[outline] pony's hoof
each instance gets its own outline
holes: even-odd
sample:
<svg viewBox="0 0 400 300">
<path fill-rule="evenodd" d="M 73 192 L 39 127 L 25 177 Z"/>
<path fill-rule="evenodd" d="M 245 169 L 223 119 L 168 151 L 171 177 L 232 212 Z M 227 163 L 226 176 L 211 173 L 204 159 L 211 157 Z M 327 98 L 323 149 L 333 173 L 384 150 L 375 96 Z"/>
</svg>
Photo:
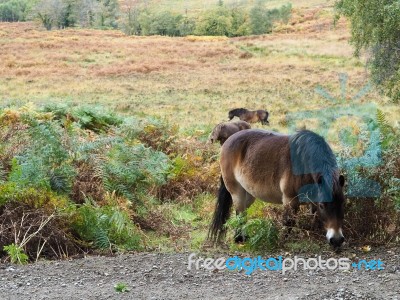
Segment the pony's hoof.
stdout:
<svg viewBox="0 0 400 300">
<path fill-rule="evenodd" d="M 240 244 L 245 242 L 246 238 L 242 235 L 239 235 L 235 237 L 235 243 Z"/>
</svg>

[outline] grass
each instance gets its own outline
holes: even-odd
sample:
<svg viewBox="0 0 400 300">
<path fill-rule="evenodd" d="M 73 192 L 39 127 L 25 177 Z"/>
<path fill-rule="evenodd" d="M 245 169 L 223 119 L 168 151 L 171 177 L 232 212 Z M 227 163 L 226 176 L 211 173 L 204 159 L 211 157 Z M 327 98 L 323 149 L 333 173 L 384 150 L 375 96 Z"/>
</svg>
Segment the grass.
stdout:
<svg viewBox="0 0 400 300">
<path fill-rule="evenodd" d="M 123 283 L 118 283 L 114 286 L 114 290 L 118 293 L 128 292 L 130 291 L 127 284 Z"/>
<path fill-rule="evenodd" d="M 167 234 L 161 234 L 158 232 L 146 232 L 149 249 L 152 249 L 165 252 L 186 250 L 199 251 L 203 248 L 207 233 L 210 220 L 214 207 L 215 196 L 208 193 L 200 194 L 189 204 L 173 203 L 163 204 L 163 213 L 170 225 L 180 232 L 175 236 L 170 236 Z"/>
<path fill-rule="evenodd" d="M 168 10 L 180 13 L 186 13 L 190 15 L 214 7 L 218 4 L 218 0 L 202 0 L 204 1 L 196 0 L 151 0 L 149 2 L 149 6 L 154 9 L 161 11 Z M 276 0 L 269 0 L 265 2 L 266 7 L 270 8 L 276 8 L 282 5 L 290 2 L 296 8 L 301 8 L 313 6 L 326 6 L 328 1 L 314 0 L 309 1 L 303 0 L 282 1 Z M 228 6 L 242 7 L 246 8 L 251 7 L 256 4 L 259 0 L 224 0 L 223 3 Z"/>
<path fill-rule="evenodd" d="M 302 10 L 296 10 L 290 30 L 279 31 L 270 35 L 227 39 L 205 39 L 157 37 L 128 37 L 117 31 L 82 30 L 72 29 L 48 32 L 42 30 L 31 23 L 0 24 L 0 102 L 5 103 L 11 101 L 46 103 L 55 101 L 77 104 L 101 104 L 126 114 L 157 115 L 179 124 L 183 131 L 192 132 L 211 129 L 214 124 L 227 119 L 227 111 L 233 107 L 265 108 L 271 112 L 270 122 L 273 129 L 285 131 L 284 119 L 287 112 L 325 107 L 326 100 L 314 92 L 316 85 L 322 85 L 336 96 L 340 92 L 338 73 L 347 73 L 349 77 L 348 93 L 353 96 L 368 79 L 362 60 L 353 58 L 346 24 L 341 22 L 336 29 L 331 26 L 333 16 L 315 13 L 310 20 L 302 20 Z M 363 102 L 377 101 L 381 104 L 385 102 L 375 90 L 364 97 Z M 250 52 L 252 57 L 242 58 L 243 52 Z M 389 110 L 394 116 L 399 110 Z M 321 8 L 316 10 L 327 13 Z"/>
<path fill-rule="evenodd" d="M 348 43 L 350 35 L 347 23 L 342 20 L 334 28 L 332 10 L 324 1 L 317 0 L 307 1 L 292 1 L 294 8 L 293 17 L 288 25 L 281 25 L 270 35 L 234 38 L 216 37 L 130 37 L 112 30 L 71 29 L 47 32 L 33 23 L 0 23 L 0 104 L 33 102 L 40 104 L 54 102 L 79 104 L 99 104 L 120 113 L 139 116 L 156 115 L 180 126 L 180 134 L 195 136 L 204 142 L 215 124 L 227 119 L 227 111 L 238 106 L 253 109 L 267 109 L 270 113 L 270 129 L 288 132 L 287 114 L 305 110 L 317 110 L 334 105 L 315 91 L 316 86 L 321 86 L 337 99 L 341 94 L 339 72 L 348 74 L 347 99 L 355 95 L 370 79 L 365 67 L 366 56 L 359 59 L 352 57 L 353 49 Z M 216 196 L 209 194 L 201 194 L 190 204 L 163 204 L 163 210 L 174 227 L 186 229 L 188 233 L 181 235 L 176 239 L 153 232 L 146 232 L 149 248 L 165 251 L 201 248 Z M 392 105 L 374 89 L 358 100 L 355 104 L 377 103 L 391 125 L 397 123 L 400 108 Z M 190 11 L 213 5 L 218 1 L 154 1 L 153 5 L 160 4 L 159 9 L 178 9 L 187 6 Z M 357 120 L 340 118 L 332 127 L 336 133 L 346 126 L 355 132 L 360 131 Z M 305 241 L 288 245 L 289 250 L 304 249 L 317 250 L 316 246 Z M 311 128 L 316 125 L 317 120 L 300 121 L 297 126 Z M 336 134 L 330 133 L 329 140 L 335 149 L 339 146 Z M 257 216 L 257 208 L 263 209 L 266 204 L 258 203 L 249 213 Z M 253 2 L 228 0 L 225 4 Z M 272 6 L 282 3 L 274 0 L 267 3 Z"/>
</svg>

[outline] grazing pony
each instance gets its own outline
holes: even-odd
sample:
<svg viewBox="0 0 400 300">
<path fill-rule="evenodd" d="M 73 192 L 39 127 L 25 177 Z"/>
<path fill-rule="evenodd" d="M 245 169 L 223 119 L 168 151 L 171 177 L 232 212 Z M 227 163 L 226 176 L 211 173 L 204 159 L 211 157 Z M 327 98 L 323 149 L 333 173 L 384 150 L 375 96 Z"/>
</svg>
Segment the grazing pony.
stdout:
<svg viewBox="0 0 400 300">
<path fill-rule="evenodd" d="M 228 138 L 221 149 L 220 165 L 222 175 L 218 198 L 212 222 L 209 231 L 209 238 L 215 242 L 225 235 L 225 224 L 229 217 L 232 204 L 234 205 L 237 214 L 243 212 L 258 198 L 267 202 L 285 205 L 284 226 L 294 226 L 294 220 L 286 217 L 296 213 L 301 203 L 311 203 L 327 231 L 326 238 L 331 245 L 336 248 L 340 247 L 344 240 L 342 229 L 344 214 L 344 196 L 343 192 L 344 178 L 339 173 L 335 157 L 330 147 L 322 137 L 313 132 L 306 130 L 300 131 L 290 136 L 259 129 L 252 129 L 238 132 Z M 239 241 L 243 240 L 244 236 L 238 235 L 234 240 Z"/>
<path fill-rule="evenodd" d="M 219 124 L 215 126 L 210 136 L 210 140 L 212 144 L 216 141 L 219 141 L 221 146 L 231 135 L 241 130 L 250 129 L 252 129 L 251 128 L 250 124 L 244 121 L 238 121 L 234 122 L 224 122 Z"/>
<path fill-rule="evenodd" d="M 228 116 L 229 120 L 232 120 L 235 116 L 239 118 L 240 120 L 245 121 L 249 123 L 253 123 L 260 122 L 264 125 L 269 123 L 268 119 L 269 115 L 269 114 L 266 110 L 262 110 L 250 111 L 244 108 L 236 108 L 238 109 L 233 109 L 229 111 Z"/>
</svg>

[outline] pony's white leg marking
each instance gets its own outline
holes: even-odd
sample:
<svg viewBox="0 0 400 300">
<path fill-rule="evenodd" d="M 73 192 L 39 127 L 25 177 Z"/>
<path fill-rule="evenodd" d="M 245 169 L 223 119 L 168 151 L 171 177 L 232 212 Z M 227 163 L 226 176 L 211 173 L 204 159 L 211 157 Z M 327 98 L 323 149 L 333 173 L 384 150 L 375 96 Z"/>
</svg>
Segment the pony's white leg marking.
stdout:
<svg viewBox="0 0 400 300">
<path fill-rule="evenodd" d="M 326 237 L 329 243 L 329 241 L 333 238 L 337 239 L 344 238 L 342 231 L 342 229 L 340 228 L 336 230 L 333 228 L 328 228 L 327 231 Z"/>
<path fill-rule="evenodd" d="M 282 203 L 283 205 L 287 205 L 292 203 L 293 198 L 288 197 L 285 192 L 286 190 L 287 183 L 288 179 L 285 173 L 280 180 L 279 185 L 279 187 L 283 196 L 282 197 Z"/>
<path fill-rule="evenodd" d="M 296 207 L 297 205 L 297 201 L 296 197 L 291 198 L 286 196 L 287 195 L 283 195 L 282 200 L 282 204 L 286 206 L 288 205 L 292 207 Z"/>
</svg>

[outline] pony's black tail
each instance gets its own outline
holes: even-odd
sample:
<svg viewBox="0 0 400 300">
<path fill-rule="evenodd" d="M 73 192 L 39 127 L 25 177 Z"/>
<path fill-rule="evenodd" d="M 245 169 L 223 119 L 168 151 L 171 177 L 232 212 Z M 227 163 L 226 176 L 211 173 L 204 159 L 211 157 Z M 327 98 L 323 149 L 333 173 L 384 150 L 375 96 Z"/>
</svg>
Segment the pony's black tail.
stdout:
<svg viewBox="0 0 400 300">
<path fill-rule="evenodd" d="M 218 242 L 225 236 L 226 230 L 225 226 L 224 226 L 230 215 L 230 211 L 232 206 L 233 200 L 232 202 L 232 197 L 228 190 L 226 189 L 225 184 L 221 176 L 220 180 L 221 182 L 217 201 L 211 225 L 209 229 L 208 235 L 208 239 L 214 242 Z"/>
</svg>

